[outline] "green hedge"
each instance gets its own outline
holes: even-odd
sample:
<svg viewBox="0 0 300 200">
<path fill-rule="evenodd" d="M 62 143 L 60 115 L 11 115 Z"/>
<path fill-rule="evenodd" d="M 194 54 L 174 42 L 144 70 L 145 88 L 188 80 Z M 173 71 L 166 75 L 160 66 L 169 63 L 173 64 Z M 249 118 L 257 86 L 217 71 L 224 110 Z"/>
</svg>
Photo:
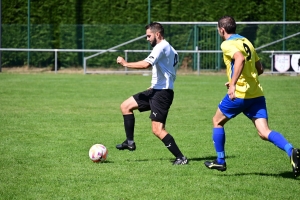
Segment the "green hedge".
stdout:
<svg viewBox="0 0 300 200">
<path fill-rule="evenodd" d="M 61 1 L 30 0 L 30 8 L 27 1 L 21 0 L 2 0 L 2 48 L 21 48 L 66 49 L 107 49 L 142 35 L 145 33 L 144 27 L 148 20 L 148 1 L 144 0 L 67 0 Z M 250 1 L 233 1 L 229 0 L 215 1 L 151 0 L 151 21 L 216 21 L 223 15 L 230 14 L 238 21 L 282 21 L 284 12 L 286 21 L 300 21 L 298 13 L 300 9 L 300 4 L 293 0 L 286 1 L 285 13 L 283 10 L 283 0 L 272 0 L 264 1 L 258 0 Z M 215 26 L 206 26 L 196 27 L 196 33 L 194 25 L 165 25 L 166 38 L 177 50 L 193 50 L 195 45 L 204 50 L 219 50 L 219 40 Z M 28 59 L 31 66 L 40 67 L 54 66 L 54 53 L 44 52 L 2 52 L 2 66 L 9 67 L 27 65 Z M 282 26 L 269 26 L 239 25 L 238 33 L 249 38 L 257 47 L 279 39 L 283 37 Z M 59 53 L 59 66 L 67 67 L 72 66 L 82 66 L 82 58 L 95 53 Z M 114 58 L 122 52 L 104 54 L 88 60 L 88 65 L 92 67 L 117 67 Z M 217 69 L 224 66 L 220 60 L 220 55 L 203 54 L 201 58 L 201 67 L 209 69 Z M 278 43 L 263 50 L 299 50 L 299 36 L 282 43 Z M 145 40 L 140 40 L 120 48 L 120 50 L 129 49 L 149 49 L 149 46 Z M 185 60 L 189 66 L 195 68 L 195 63 L 191 61 L 196 55 L 184 53 L 179 55 L 181 63 Z M 299 30 L 298 26 L 286 26 L 285 36 L 293 34 Z M 129 59 L 135 60 L 144 58 L 146 54 L 131 53 Z M 30 34 L 28 34 L 28 10 L 30 14 Z M 262 55 L 263 60 L 269 61 L 268 55 Z"/>
</svg>

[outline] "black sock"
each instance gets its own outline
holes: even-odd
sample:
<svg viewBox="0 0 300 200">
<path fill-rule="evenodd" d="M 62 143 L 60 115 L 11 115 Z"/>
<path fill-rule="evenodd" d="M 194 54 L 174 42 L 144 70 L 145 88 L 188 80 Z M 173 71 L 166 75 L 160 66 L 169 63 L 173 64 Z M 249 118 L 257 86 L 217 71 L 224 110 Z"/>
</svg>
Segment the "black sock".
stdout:
<svg viewBox="0 0 300 200">
<path fill-rule="evenodd" d="M 168 133 L 162 140 L 162 141 L 168 149 L 176 158 L 181 157 L 183 157 L 183 155 L 179 149 L 173 137 Z"/>
<path fill-rule="evenodd" d="M 133 141 L 134 136 L 134 132 L 135 120 L 134 114 L 131 114 L 127 115 L 123 115 L 124 121 L 124 126 L 126 134 L 127 140 L 129 140 Z"/>
</svg>

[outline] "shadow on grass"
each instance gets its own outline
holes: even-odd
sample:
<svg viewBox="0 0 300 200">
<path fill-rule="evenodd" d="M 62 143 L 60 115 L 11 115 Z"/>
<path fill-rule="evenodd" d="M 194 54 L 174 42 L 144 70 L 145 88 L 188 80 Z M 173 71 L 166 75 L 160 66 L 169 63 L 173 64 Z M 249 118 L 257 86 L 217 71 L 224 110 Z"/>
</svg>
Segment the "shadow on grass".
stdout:
<svg viewBox="0 0 300 200">
<path fill-rule="evenodd" d="M 157 161 L 170 160 L 170 158 L 158 158 L 156 159 L 126 159 L 127 162 L 142 162 Z M 173 160 L 174 162 L 174 159 Z"/>
<path fill-rule="evenodd" d="M 285 171 L 287 172 L 277 173 L 279 174 L 271 173 L 261 173 L 257 172 L 243 173 L 231 173 L 231 174 L 224 172 L 220 172 L 220 175 L 218 176 L 244 176 L 255 175 L 259 176 L 278 177 L 287 178 L 297 180 L 300 178 L 298 176 L 298 179 L 294 177 L 292 172 Z M 155 159 L 138 159 L 132 160 L 126 159 L 126 161 L 131 162 L 146 162 L 155 160 L 158 161 L 162 161 L 166 160 L 172 162 L 174 162 L 174 158 L 170 159 L 171 158 L 159 158 Z M 196 157 L 188 158 L 189 162 L 202 162 L 208 160 L 212 160 L 216 159 L 216 156 L 208 156 L 206 157 Z M 235 156 L 229 156 L 226 158 L 235 158 Z M 107 162 L 106 160 L 105 162 Z"/>
<path fill-rule="evenodd" d="M 157 160 L 155 161 L 160 161 L 167 160 L 171 162 L 174 162 L 175 158 L 159 158 L 155 159 L 133 159 L 135 160 L 130 159 L 126 159 L 126 161 L 131 162 L 144 162 L 153 161 Z M 191 162 L 195 162 L 193 161 L 199 162 L 201 161 L 212 160 L 216 159 L 216 156 L 208 156 L 206 157 L 195 157 L 189 158 L 188 156 L 188 161 Z M 233 158 L 236 156 L 229 156 L 231 157 L 226 157 L 229 158 Z"/>
<path fill-rule="evenodd" d="M 101 165 L 106 164 L 110 164 L 115 162 L 113 161 L 106 160 L 102 162 L 95 162 L 93 163 Z"/>
<path fill-rule="evenodd" d="M 297 180 L 293 175 L 293 173 L 291 172 L 284 172 L 276 174 L 274 173 L 261 173 L 257 172 L 243 173 L 238 173 L 226 174 L 226 172 L 219 175 L 222 176 L 244 176 L 255 175 L 260 176 L 275 177 L 279 177 L 291 179 Z"/>
<path fill-rule="evenodd" d="M 211 161 L 212 161 L 216 159 L 216 156 L 208 156 L 206 157 L 200 157 L 188 158 L 190 162 L 191 161 L 208 161 L 206 160 Z M 235 156 L 226 156 L 226 159 L 231 158 L 235 158 Z"/>
</svg>

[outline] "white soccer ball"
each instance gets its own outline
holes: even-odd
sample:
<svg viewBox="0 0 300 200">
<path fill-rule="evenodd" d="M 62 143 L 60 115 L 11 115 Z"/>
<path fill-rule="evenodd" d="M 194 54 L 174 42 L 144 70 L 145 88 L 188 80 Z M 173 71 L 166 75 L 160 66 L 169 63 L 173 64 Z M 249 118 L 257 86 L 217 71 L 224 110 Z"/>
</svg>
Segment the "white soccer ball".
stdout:
<svg viewBox="0 0 300 200">
<path fill-rule="evenodd" d="M 89 155 L 90 159 L 94 162 L 104 162 L 106 160 L 108 152 L 107 148 L 102 144 L 94 144 L 89 150 Z"/>
</svg>

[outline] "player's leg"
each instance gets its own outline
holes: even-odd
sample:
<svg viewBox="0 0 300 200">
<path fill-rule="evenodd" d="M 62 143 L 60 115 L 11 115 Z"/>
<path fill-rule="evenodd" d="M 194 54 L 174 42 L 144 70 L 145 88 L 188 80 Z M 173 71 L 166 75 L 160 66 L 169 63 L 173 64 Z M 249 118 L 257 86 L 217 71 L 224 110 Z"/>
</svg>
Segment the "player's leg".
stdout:
<svg viewBox="0 0 300 200">
<path fill-rule="evenodd" d="M 287 139 L 280 133 L 269 129 L 267 119 L 263 118 L 255 119 L 254 117 L 252 120 L 256 127 L 259 135 L 262 139 L 266 140 L 272 143 L 280 149 L 286 152 L 286 153 L 289 157 L 291 162 L 294 176 L 296 177 L 300 175 L 300 150 L 293 147 L 293 145 L 287 141 Z"/>
<path fill-rule="evenodd" d="M 225 134 L 224 125 L 229 119 L 223 114 L 219 108 L 218 108 L 213 118 L 213 124 L 212 137 L 215 149 L 217 155 L 217 159 L 213 161 L 207 161 L 205 162 L 205 166 L 211 169 L 216 169 L 220 171 L 224 171 L 226 170 L 225 153 Z"/>
<path fill-rule="evenodd" d="M 244 103 L 244 99 L 242 99 L 236 98 L 234 101 L 230 99 L 228 95 L 225 95 L 225 96 L 222 100 L 213 118 L 213 124 L 212 137 L 217 156 L 217 159 L 213 161 L 207 161 L 204 163 L 207 168 L 211 169 L 215 169 L 221 171 L 225 171 L 226 169 L 225 152 L 225 133 L 224 126 L 226 122 L 233 118 L 237 115 L 242 112 Z"/>
<path fill-rule="evenodd" d="M 172 135 L 167 132 L 164 127 L 164 125 L 162 122 L 154 121 L 152 119 L 152 131 L 164 144 L 168 149 L 176 158 L 174 162 L 172 163 L 175 165 L 180 165 L 187 164 L 188 162 L 187 158 L 183 155 L 176 143 L 175 140 Z"/>
<path fill-rule="evenodd" d="M 171 90 L 154 90 L 153 96 L 150 100 L 150 102 L 151 112 L 150 117 L 152 121 L 152 131 L 164 144 L 168 149 L 176 158 L 174 162 L 172 163 L 175 165 L 180 165 L 187 164 L 188 162 L 187 158 L 183 155 L 176 143 L 175 140 L 172 135 L 165 130 L 165 125 L 168 114 L 169 109 L 172 103 L 174 95 L 174 92 Z"/>
<path fill-rule="evenodd" d="M 122 103 L 120 107 L 123 117 L 125 133 L 126 133 L 126 139 L 122 144 L 118 144 L 116 147 L 117 149 L 122 150 L 127 149 L 132 151 L 136 149 L 136 147 L 134 141 L 134 133 L 135 119 L 133 111 L 134 110 L 138 108 L 138 104 L 135 99 L 131 96 Z"/>
<path fill-rule="evenodd" d="M 286 151 L 287 155 L 291 157 L 292 148 L 293 148 L 291 144 L 287 141 L 281 133 L 274 131 L 270 130 L 269 126 L 268 125 L 268 116 L 265 98 L 263 97 L 260 97 L 249 100 L 250 105 L 244 112 L 245 115 L 250 119 L 251 119 L 255 126 L 257 130 L 260 137 L 264 140 L 265 140 L 269 141 L 282 150 Z"/>
<path fill-rule="evenodd" d="M 286 153 L 289 157 L 293 168 L 293 172 L 296 177 L 300 175 L 300 153 L 299 149 L 294 148 L 292 144 L 288 142 L 286 138 L 280 133 L 270 129 L 268 125 L 268 116 L 265 99 L 264 97 L 260 97 L 254 99 L 251 107 L 245 111 L 244 112 L 245 115 L 251 119 L 255 126 L 257 130 L 260 137 L 264 140 L 266 140 L 272 143 L 280 149 L 286 152 Z"/>
<path fill-rule="evenodd" d="M 274 131 L 273 131 L 269 129 L 267 119 L 263 118 L 253 118 L 252 120 L 257 130 L 259 135 L 263 140 L 267 140 L 269 141 L 282 150 L 284 150 L 290 158 L 292 151 L 293 147 L 292 144 L 289 143 L 281 133 Z"/>
<path fill-rule="evenodd" d="M 288 142 L 284 136 L 280 133 L 269 129 L 267 119 L 263 118 L 253 118 L 252 120 L 256 127 L 261 138 L 269 141 L 282 150 L 286 152 L 290 159 L 291 164 L 292 166 L 292 170 L 295 177 L 299 176 L 300 174 L 300 150 L 296 148 L 294 148 L 292 144 Z"/>
<path fill-rule="evenodd" d="M 150 106 L 149 101 L 150 97 L 152 96 L 153 90 L 146 90 L 144 91 L 136 94 L 132 96 L 123 102 L 120 107 L 123 115 L 124 121 L 124 126 L 126 134 L 126 139 L 122 144 L 118 144 L 116 147 L 117 149 L 122 150 L 126 149 L 131 150 L 135 150 L 136 146 L 134 140 L 134 133 L 135 119 L 133 111 L 137 109 L 141 112 L 148 111 L 150 110 Z"/>
</svg>

